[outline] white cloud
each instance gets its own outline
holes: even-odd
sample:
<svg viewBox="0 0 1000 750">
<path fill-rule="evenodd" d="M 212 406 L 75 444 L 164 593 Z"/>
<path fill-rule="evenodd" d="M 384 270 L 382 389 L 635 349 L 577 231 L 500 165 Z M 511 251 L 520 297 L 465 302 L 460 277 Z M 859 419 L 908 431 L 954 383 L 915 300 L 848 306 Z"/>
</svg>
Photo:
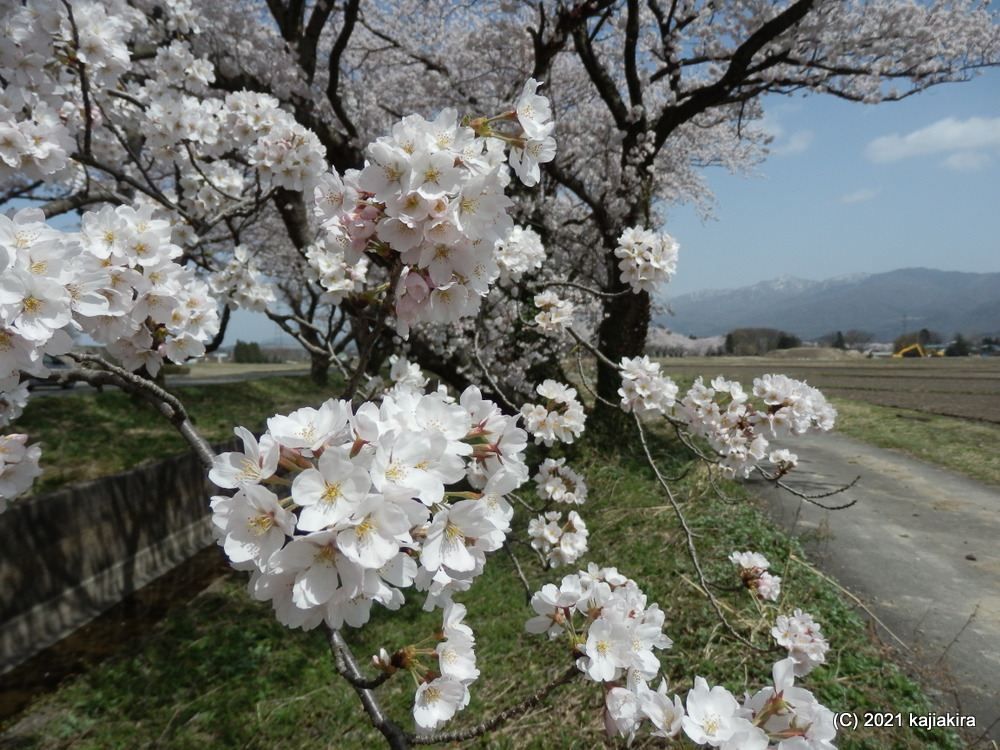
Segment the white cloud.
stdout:
<svg viewBox="0 0 1000 750">
<path fill-rule="evenodd" d="M 869 188 L 863 188 L 851 193 L 844 195 L 840 199 L 842 203 L 852 203 L 870 200 L 878 195 L 878 190 Z"/>
<path fill-rule="evenodd" d="M 778 155 L 792 155 L 801 153 L 807 150 L 813 141 L 814 137 L 814 132 L 807 130 L 800 130 L 792 133 L 786 138 L 776 138 L 775 144 L 772 144 L 769 148 L 770 153 Z"/>
<path fill-rule="evenodd" d="M 787 132 L 781 121 L 787 114 L 794 117 L 797 107 L 783 106 L 768 110 L 760 126 L 764 133 L 771 137 L 772 141 L 767 147 L 769 153 L 773 155 L 792 155 L 805 152 L 813 142 L 815 136 L 812 131 L 804 129 Z"/>
<path fill-rule="evenodd" d="M 870 160 L 879 163 L 884 163 L 917 156 L 944 153 L 951 153 L 943 164 L 955 169 L 981 168 L 989 157 L 986 152 L 995 151 L 1000 153 L 1000 118 L 972 117 L 963 121 L 950 117 L 904 135 L 895 134 L 877 138 L 869 143 L 865 153 Z"/>
<path fill-rule="evenodd" d="M 942 163 L 949 168 L 958 171 L 972 171 L 984 168 L 991 162 L 990 156 L 986 153 L 974 151 L 958 151 L 948 156 Z"/>
</svg>

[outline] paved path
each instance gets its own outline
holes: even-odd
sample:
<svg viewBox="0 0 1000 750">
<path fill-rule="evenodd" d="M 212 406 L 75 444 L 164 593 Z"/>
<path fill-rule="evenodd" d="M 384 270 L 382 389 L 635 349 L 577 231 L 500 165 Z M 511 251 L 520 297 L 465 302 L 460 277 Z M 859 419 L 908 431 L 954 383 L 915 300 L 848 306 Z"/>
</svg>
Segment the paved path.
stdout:
<svg viewBox="0 0 1000 750">
<path fill-rule="evenodd" d="M 753 483 L 770 504 L 773 516 L 796 534 L 820 534 L 821 539 L 806 544 L 819 566 L 862 600 L 883 625 L 879 633 L 891 647 L 904 643 L 910 660 L 933 671 L 940 663 L 946 664 L 957 688 L 954 694 L 928 686 L 941 700 L 945 709 L 976 717 L 976 736 L 986 731 L 988 738 L 1000 742 L 1000 490 L 959 477 L 937 467 L 837 435 L 821 435 L 787 443 L 800 458 L 799 466 L 790 477 L 798 489 L 810 494 L 821 493 L 861 475 L 859 482 L 845 493 L 819 502 L 834 505 L 857 499 L 855 506 L 842 511 L 825 511 L 763 483 Z"/>
</svg>

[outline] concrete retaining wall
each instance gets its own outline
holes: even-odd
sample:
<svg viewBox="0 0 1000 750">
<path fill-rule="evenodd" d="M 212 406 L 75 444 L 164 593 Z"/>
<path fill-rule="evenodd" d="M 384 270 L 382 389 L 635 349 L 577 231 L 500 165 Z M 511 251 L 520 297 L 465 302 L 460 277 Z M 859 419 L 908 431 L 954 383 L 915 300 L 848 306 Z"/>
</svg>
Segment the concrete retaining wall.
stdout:
<svg viewBox="0 0 1000 750">
<path fill-rule="evenodd" d="M 186 454 L 12 504 L 0 517 L 0 675 L 74 631 L 140 587 L 168 571 L 213 541 L 208 500 L 213 491 L 202 465 L 193 454 Z M 237 440 L 216 447 L 217 451 L 236 450 L 241 443 Z"/>
</svg>

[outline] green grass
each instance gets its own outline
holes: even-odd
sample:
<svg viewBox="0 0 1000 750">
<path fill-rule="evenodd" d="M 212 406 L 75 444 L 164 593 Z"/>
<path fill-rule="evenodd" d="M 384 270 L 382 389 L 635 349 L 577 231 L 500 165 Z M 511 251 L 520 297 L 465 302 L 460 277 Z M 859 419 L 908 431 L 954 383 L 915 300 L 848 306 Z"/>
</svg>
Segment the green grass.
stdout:
<svg viewBox="0 0 1000 750">
<path fill-rule="evenodd" d="M 44 719 L 20 734 L 18 747 L 31 748 L 362 748 L 385 746 L 364 717 L 352 691 L 336 676 L 322 634 L 286 630 L 275 623 L 267 606 L 252 601 L 244 594 L 241 575 L 231 574 L 109 661 L 94 667 L 33 707 Z M 865 628 L 837 590 L 805 564 L 801 547 L 769 522 L 735 484 L 723 485 L 727 498 L 717 497 L 703 469 L 693 468 L 675 487 L 685 514 L 695 533 L 704 568 L 731 623 L 765 649 L 772 644 L 768 635 L 775 613 L 799 606 L 813 614 L 832 644 L 827 663 L 799 682 L 834 711 L 891 710 L 926 714 L 931 705 L 868 638 Z M 759 653 L 744 647 L 720 626 L 696 580 L 674 512 L 641 460 L 578 444 L 569 448 L 570 461 L 588 479 L 591 500 L 581 509 L 591 529 L 591 549 L 584 561 L 614 566 L 635 580 L 667 614 L 665 629 L 675 645 L 661 656 L 672 690 L 686 692 L 696 674 L 740 692 L 768 684 L 771 665 L 781 652 Z M 523 697 L 572 663 L 562 643 L 526 634 L 522 625 L 532 613 L 508 557 L 496 552 L 473 590 L 456 598 L 469 606 L 468 621 L 477 635 L 480 680 L 472 685 L 472 704 L 454 724 L 464 727 Z M 466 747 L 513 748 L 583 748 L 620 745 L 605 739 L 600 718 L 602 690 L 581 678 L 554 693 L 540 709 Z M 363 630 L 346 633 L 362 665 L 381 647 L 393 650 L 425 638 L 440 627 L 440 613 L 423 613 L 416 596 L 398 613 L 378 612 Z M 745 591 L 731 590 L 736 580 L 726 555 L 745 548 L 763 552 L 784 580 L 784 597 L 778 606 L 759 606 Z M 893 730 L 842 732 L 836 745 L 847 750 L 958 748 L 964 745 L 946 731 Z M 409 729 L 414 683 L 399 673 L 378 691 L 390 717 Z M 578 568 L 541 571 L 528 548 L 515 543 L 514 549 L 534 590 Z M 655 445 L 667 474 L 678 475 L 690 468 L 678 445 L 659 440 Z"/>
<path fill-rule="evenodd" d="M 837 432 L 873 445 L 906 454 L 994 486 L 1000 486 L 1000 453 L 995 449 L 1000 440 L 1000 425 L 974 422 L 962 419 L 897 408 L 879 406 L 835 397 L 831 401 L 838 412 L 835 428 Z"/>
<path fill-rule="evenodd" d="M 40 442 L 42 449 L 41 465 L 44 472 L 35 483 L 33 494 L 48 492 L 61 486 L 118 472 L 146 462 L 188 450 L 188 446 L 170 424 L 146 402 L 119 391 L 109 389 L 103 393 L 77 392 L 62 396 L 35 396 L 15 423 L 16 430 L 29 434 L 29 442 Z M 253 431 L 263 431 L 267 417 L 306 405 L 316 405 L 338 393 L 336 387 L 318 388 L 307 377 L 283 377 L 172 389 L 181 399 L 198 430 L 210 443 L 232 438 L 234 426 L 242 425 Z"/>
</svg>

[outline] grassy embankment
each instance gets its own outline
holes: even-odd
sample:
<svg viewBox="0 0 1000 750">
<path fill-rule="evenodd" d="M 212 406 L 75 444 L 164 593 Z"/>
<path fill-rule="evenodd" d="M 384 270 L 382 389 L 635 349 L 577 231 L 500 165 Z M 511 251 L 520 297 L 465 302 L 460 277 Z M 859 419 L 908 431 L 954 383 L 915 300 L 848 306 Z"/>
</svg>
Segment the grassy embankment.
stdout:
<svg viewBox="0 0 1000 750">
<path fill-rule="evenodd" d="M 838 411 L 835 431 L 869 444 L 903 453 L 991 485 L 1000 486 L 1000 453 L 994 447 L 1000 443 L 1000 425 L 877 405 L 835 397 L 831 401 Z"/>
<path fill-rule="evenodd" d="M 36 395 L 12 427 L 29 435 L 29 442 L 40 442 L 43 451 L 41 462 L 44 472 L 35 483 L 32 494 L 41 494 L 66 484 L 84 481 L 137 466 L 144 462 L 184 452 L 189 448 L 179 434 L 146 402 L 111 388 L 102 393 L 79 390 L 70 394 L 54 396 Z M 198 430 L 211 443 L 233 438 L 233 427 L 243 425 L 257 433 L 265 428 L 265 420 L 276 413 L 285 413 L 306 404 L 317 404 L 337 393 L 337 388 L 319 389 L 305 377 L 282 377 L 219 385 L 171 388 L 181 399 Z"/>
<path fill-rule="evenodd" d="M 20 734 L 18 747 L 136 747 L 364 748 L 383 746 L 358 707 L 356 697 L 335 674 L 321 633 L 289 631 L 276 624 L 266 606 L 247 599 L 240 574 L 224 577 L 191 604 L 174 611 L 159 626 L 113 658 L 69 682 L 32 709 L 45 718 Z M 766 648 L 774 615 L 800 606 L 813 614 L 832 644 L 827 663 L 800 682 L 834 711 L 892 710 L 925 714 L 932 709 L 917 689 L 870 641 L 862 624 L 834 587 L 812 571 L 798 545 L 767 522 L 736 485 L 724 485 L 729 498 L 718 498 L 703 469 L 691 468 L 680 447 L 659 437 L 656 447 L 667 475 L 688 474 L 675 485 L 709 578 L 731 623 Z M 768 684 L 771 663 L 782 654 L 752 652 L 728 635 L 716 619 L 694 575 L 677 519 L 642 461 L 579 444 L 567 451 L 573 465 L 589 479 L 590 498 L 582 510 L 591 528 L 591 548 L 585 560 L 613 566 L 635 579 L 667 613 L 666 631 L 675 644 L 661 659 L 673 691 L 686 692 L 696 674 L 739 691 Z M 531 614 L 509 558 L 498 552 L 473 591 L 459 598 L 470 607 L 469 623 L 476 631 L 481 679 L 472 686 L 473 702 L 457 725 L 466 725 L 528 694 L 571 662 L 561 643 L 525 634 L 522 624 Z M 542 709 L 474 745 L 501 748 L 587 748 L 605 744 L 600 716 L 602 696 L 597 686 L 579 679 L 550 697 Z M 202 428 L 228 433 L 234 423 L 250 425 L 274 412 L 324 398 L 298 380 L 285 406 L 277 405 L 285 385 L 277 380 L 208 388 L 183 394 Z M 400 614 L 378 613 L 364 630 L 348 635 L 361 661 L 383 646 L 391 650 L 420 640 L 440 628 L 439 614 L 422 613 L 417 596 Z M 779 606 L 758 607 L 744 591 L 728 590 L 736 582 L 726 556 L 734 549 L 755 549 L 765 554 L 785 581 Z M 958 748 L 964 745 L 943 730 L 847 730 L 838 737 L 838 747 L 854 750 L 884 748 Z M 379 690 L 390 714 L 406 727 L 415 684 L 405 675 L 398 675 Z M 534 590 L 576 568 L 542 572 L 525 546 L 513 546 Z M 113 411 L 105 395 L 81 397 L 79 407 L 48 418 L 63 419 L 99 406 L 84 421 L 102 423 Z M 139 427 L 111 421 L 109 435 Z M 152 441 L 152 432 L 131 432 L 136 444 Z M 525 538 L 523 517 L 515 538 Z M 263 407 L 265 390 L 275 401 Z M 135 449 L 119 461 L 135 460 Z"/>
</svg>

